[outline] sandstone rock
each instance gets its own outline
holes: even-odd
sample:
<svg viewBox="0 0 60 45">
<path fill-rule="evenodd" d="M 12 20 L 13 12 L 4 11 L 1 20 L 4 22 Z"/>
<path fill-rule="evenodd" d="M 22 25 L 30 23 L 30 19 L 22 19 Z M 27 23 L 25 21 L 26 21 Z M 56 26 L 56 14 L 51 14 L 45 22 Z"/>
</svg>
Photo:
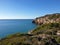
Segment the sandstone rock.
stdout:
<svg viewBox="0 0 60 45">
<path fill-rule="evenodd" d="M 59 23 L 60 21 L 60 13 L 56 13 L 54 14 L 50 14 L 40 17 L 37 18 L 32 21 L 32 23 L 39 24 L 41 25 L 42 24 L 48 23 L 46 24 L 51 23 Z"/>
</svg>

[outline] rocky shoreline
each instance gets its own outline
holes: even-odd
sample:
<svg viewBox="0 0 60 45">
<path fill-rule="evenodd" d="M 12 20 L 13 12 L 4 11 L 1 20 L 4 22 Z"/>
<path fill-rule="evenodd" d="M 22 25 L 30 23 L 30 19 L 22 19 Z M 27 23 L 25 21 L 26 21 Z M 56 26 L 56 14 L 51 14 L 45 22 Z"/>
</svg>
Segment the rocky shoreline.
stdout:
<svg viewBox="0 0 60 45">
<path fill-rule="evenodd" d="M 51 23 L 59 23 L 60 21 L 60 13 L 56 13 L 54 14 L 48 14 L 44 16 L 40 17 L 38 17 L 31 22 L 33 23 L 38 24 L 42 25 L 40 24 L 44 24 L 48 23 L 46 24 Z"/>
</svg>

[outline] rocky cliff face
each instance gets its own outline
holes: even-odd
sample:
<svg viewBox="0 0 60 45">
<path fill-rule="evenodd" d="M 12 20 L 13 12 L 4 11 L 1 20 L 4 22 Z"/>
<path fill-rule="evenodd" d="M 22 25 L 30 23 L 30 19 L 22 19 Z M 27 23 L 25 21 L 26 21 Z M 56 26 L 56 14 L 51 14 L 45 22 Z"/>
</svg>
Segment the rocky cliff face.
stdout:
<svg viewBox="0 0 60 45">
<path fill-rule="evenodd" d="M 60 13 L 56 13 L 54 14 L 48 14 L 44 16 L 40 17 L 38 17 L 32 21 L 33 23 L 40 24 L 44 24 L 48 23 L 46 24 L 51 23 L 59 23 L 60 21 Z"/>
</svg>

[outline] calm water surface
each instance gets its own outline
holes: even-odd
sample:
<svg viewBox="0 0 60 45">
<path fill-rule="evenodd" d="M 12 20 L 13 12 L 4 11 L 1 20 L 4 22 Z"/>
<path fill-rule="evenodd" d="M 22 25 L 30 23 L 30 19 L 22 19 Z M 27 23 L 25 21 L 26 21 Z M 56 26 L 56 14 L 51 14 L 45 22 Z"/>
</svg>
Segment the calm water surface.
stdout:
<svg viewBox="0 0 60 45">
<path fill-rule="evenodd" d="M 32 23 L 32 19 L 10 19 L 8 20 L 0 20 L 0 38 L 3 37 L 4 37 L 10 34 L 18 33 L 18 32 L 22 33 L 27 32 L 35 28 L 36 26 L 36 25 Z"/>
</svg>

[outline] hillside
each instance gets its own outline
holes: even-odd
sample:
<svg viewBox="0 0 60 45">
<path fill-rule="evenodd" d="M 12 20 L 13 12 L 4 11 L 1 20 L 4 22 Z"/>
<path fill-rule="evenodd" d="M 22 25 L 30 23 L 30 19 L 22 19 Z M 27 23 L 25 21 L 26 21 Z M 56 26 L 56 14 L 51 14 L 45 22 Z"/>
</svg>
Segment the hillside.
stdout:
<svg viewBox="0 0 60 45">
<path fill-rule="evenodd" d="M 29 32 L 27 34 L 20 34 L 20 33 L 9 35 L 7 37 L 3 38 L 0 40 L 0 45 L 60 45 L 60 20 L 59 19 L 60 19 L 60 14 L 59 13 L 56 13 L 56 14 L 51 14 L 51 15 L 48 15 L 34 19 L 33 23 L 39 24 L 37 25 L 37 27 L 33 30 Z M 39 19 L 39 22 L 37 22 L 37 19 Z M 51 20 L 54 20 L 51 22 Z M 49 23 L 47 23 L 48 21 Z M 42 22 L 41 21 L 42 20 Z M 48 20 L 46 21 L 46 20 Z M 42 19 L 41 18 L 42 18 Z M 47 18 L 47 19 L 46 18 Z M 49 20 L 50 20 L 50 21 Z"/>
<path fill-rule="evenodd" d="M 37 24 L 41 24 L 52 23 L 59 23 L 60 21 L 60 13 L 57 13 L 53 14 L 48 14 L 44 16 L 40 17 L 37 17 L 37 18 L 33 20 L 33 23 Z"/>
</svg>

